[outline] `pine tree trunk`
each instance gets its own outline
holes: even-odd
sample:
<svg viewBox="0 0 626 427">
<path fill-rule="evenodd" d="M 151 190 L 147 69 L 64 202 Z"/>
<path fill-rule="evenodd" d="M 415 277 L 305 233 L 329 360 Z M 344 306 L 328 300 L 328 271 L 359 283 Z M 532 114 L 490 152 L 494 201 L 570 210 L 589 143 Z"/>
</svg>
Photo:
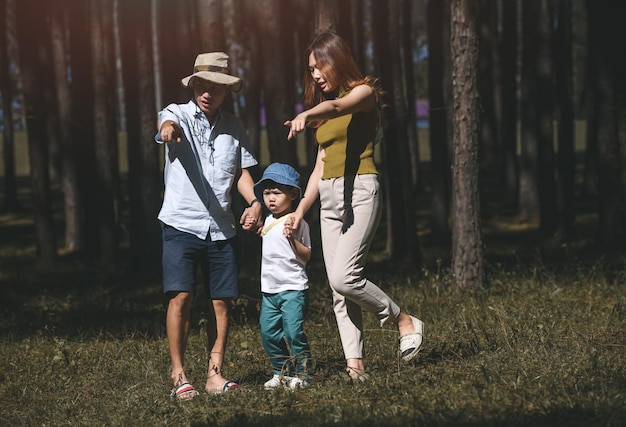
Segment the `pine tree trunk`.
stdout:
<svg viewBox="0 0 626 427">
<path fill-rule="evenodd" d="M 226 44 L 224 34 L 224 29 L 222 24 L 223 20 L 223 15 L 222 0 L 197 0 L 197 10 L 198 24 L 201 52 L 226 51 Z"/>
<path fill-rule="evenodd" d="M 19 210 L 20 206 L 18 197 L 15 164 L 14 128 L 13 123 L 14 117 L 12 111 L 13 87 L 14 85 L 9 72 L 9 64 L 11 60 L 9 59 L 8 36 L 10 30 L 9 21 L 14 26 L 15 12 L 14 0 L 6 0 L 0 7 L 0 93 L 2 94 L 3 130 L 3 149 L 4 171 L 4 203 L 3 210 L 10 212 L 15 212 Z"/>
<path fill-rule="evenodd" d="M 398 24 L 400 32 L 401 60 L 401 64 L 403 79 L 405 86 L 404 107 L 402 112 L 406 129 L 406 136 L 407 146 L 409 151 L 410 165 L 411 190 L 413 197 L 417 196 L 421 187 L 421 167 L 418 136 L 416 124 L 416 113 L 415 109 L 416 101 L 416 94 L 413 62 L 414 48 L 416 39 L 413 35 L 412 26 L 412 6 L 415 7 L 414 2 L 410 0 L 402 0 L 400 3 L 400 8 L 398 16 Z"/>
<path fill-rule="evenodd" d="M 517 206 L 519 194 L 519 169 L 517 149 L 518 131 L 518 114 L 517 79 L 519 74 L 517 64 L 519 47 L 517 26 L 518 6 L 517 0 L 506 0 L 501 2 L 502 6 L 502 37 L 500 46 L 502 105 L 500 132 L 503 154 L 503 165 L 501 178 L 504 203 L 510 206 Z"/>
<path fill-rule="evenodd" d="M 59 119 L 61 156 L 61 186 L 63 190 L 64 200 L 65 238 L 65 249 L 67 253 L 73 253 L 83 249 L 84 237 L 82 233 L 83 223 L 81 213 L 82 206 L 79 197 L 79 183 L 77 165 L 78 161 L 74 144 L 72 125 L 74 121 L 71 90 L 68 79 L 68 49 L 66 45 L 65 28 L 64 22 L 66 18 L 67 3 L 63 2 L 51 10 L 50 17 L 50 36 L 53 60 L 53 68 Z"/>
<path fill-rule="evenodd" d="M 66 177 L 68 181 L 63 188 L 76 193 L 66 197 L 66 201 L 74 202 L 76 206 L 66 207 L 66 211 L 74 209 L 76 213 L 76 217 L 65 220 L 76 220 L 78 223 L 76 231 L 76 251 L 85 251 L 90 254 L 96 254 L 99 250 L 99 241 L 97 205 L 98 196 L 93 190 L 96 186 L 95 175 L 93 115 L 90 107 L 93 102 L 91 51 L 89 32 L 90 20 L 87 7 L 89 3 L 82 0 L 68 0 L 67 10 L 71 30 L 69 36 L 70 56 L 72 75 L 71 85 L 72 107 L 72 159 L 73 165 L 67 166 L 75 169 Z"/>
<path fill-rule="evenodd" d="M 598 229 L 597 238 L 600 243 L 609 247 L 623 247 L 626 236 L 626 199 L 624 186 L 624 144 L 625 144 L 623 132 L 620 139 L 619 130 L 624 128 L 618 122 L 618 117 L 623 117 L 623 104 L 620 106 L 624 94 L 623 87 L 618 82 L 624 77 L 619 72 L 624 70 L 623 59 L 619 54 L 624 49 L 619 47 L 614 49 L 614 37 L 623 36 L 623 23 L 617 18 L 620 5 L 617 10 L 610 1 L 588 3 L 588 18 L 590 22 L 590 38 L 595 42 L 592 46 L 595 64 L 597 72 L 592 94 L 597 124 L 595 136 L 597 143 L 598 203 Z"/>
<path fill-rule="evenodd" d="M 295 144 L 286 142 L 287 133 L 283 124 L 287 117 L 291 119 L 294 115 L 295 95 L 293 49 L 293 29 L 292 24 L 287 18 L 291 13 L 278 14 L 275 10 L 286 9 L 286 4 L 277 0 L 259 0 L 255 5 L 258 18 L 258 28 L 264 39 L 261 43 L 262 56 L 260 66 L 262 82 L 263 105 L 266 113 L 266 123 L 270 161 L 296 165 L 297 161 Z"/>
<path fill-rule="evenodd" d="M 574 132 L 573 90 L 572 49 L 572 9 L 571 0 L 558 0 L 558 21 L 555 58 L 556 70 L 557 115 L 558 135 L 558 153 L 557 157 L 559 190 L 557 195 L 558 225 L 557 233 L 563 241 L 567 241 L 573 238 L 576 208 L 575 203 L 575 171 Z"/>
<path fill-rule="evenodd" d="M 554 91 L 552 59 L 552 32 L 553 20 L 551 4 L 551 0 L 539 0 L 540 8 L 539 13 L 534 19 L 539 38 L 538 43 L 535 47 L 535 57 L 537 69 L 536 102 L 533 109 L 537 115 L 538 155 L 539 176 L 540 228 L 547 235 L 555 234 L 557 222 L 557 208 L 556 201 L 557 197 L 555 176 L 556 172 L 556 164 L 554 148 Z"/>
<path fill-rule="evenodd" d="M 192 93 L 189 89 L 182 86 L 181 79 L 192 73 L 196 55 L 200 52 L 199 39 L 193 31 L 196 27 L 190 17 L 196 16 L 195 9 L 190 11 L 190 1 L 183 1 L 159 0 L 158 19 L 159 25 L 157 30 L 161 33 L 159 39 L 161 54 L 161 71 L 163 87 L 161 89 L 163 105 L 157 106 L 160 110 L 170 103 L 184 103 L 190 100 Z M 175 31 L 163 31 L 179 22 L 189 22 L 189 25 L 178 25 Z M 125 10 L 123 4 L 126 0 L 118 0 L 120 4 L 120 9 Z"/>
<path fill-rule="evenodd" d="M 158 149 L 163 149 L 154 142 L 154 136 L 157 130 L 151 36 L 149 20 L 141 19 L 151 7 L 149 0 L 135 0 L 122 3 L 121 14 L 124 20 L 123 28 L 127 31 L 121 36 L 124 41 L 123 52 L 124 83 L 126 98 L 128 150 L 129 155 L 130 241 L 132 257 L 143 267 L 158 263 L 161 244 L 157 216 L 161 200 L 162 180 L 159 169 Z M 189 66 L 187 74 L 193 69 L 193 61 Z"/>
<path fill-rule="evenodd" d="M 93 108 L 94 114 L 94 138 L 96 165 L 98 200 L 98 214 L 101 266 L 107 271 L 112 272 L 116 270 L 117 235 L 116 204 L 118 195 L 117 138 L 115 115 L 115 88 L 113 32 L 113 8 L 110 0 L 91 0 L 91 32 L 94 98 Z"/>
<path fill-rule="evenodd" d="M 406 116 L 399 113 L 406 109 L 402 81 L 402 67 L 399 55 L 393 54 L 386 46 L 398 46 L 400 42 L 400 33 L 397 25 L 390 25 L 391 22 L 396 23 L 400 10 L 397 2 L 386 4 L 380 2 L 373 5 L 375 55 L 383 87 L 391 97 L 391 108 L 386 111 L 385 117 L 389 125 L 385 130 L 385 138 L 383 144 L 383 173 L 386 178 L 383 182 L 387 201 L 386 210 L 386 218 L 388 229 L 387 251 L 394 260 L 403 261 L 417 269 L 421 264 L 421 256 L 418 243 L 411 181 L 410 162 L 406 130 Z"/>
<path fill-rule="evenodd" d="M 428 47 L 429 51 L 428 72 L 429 77 L 428 92 L 430 108 L 429 115 L 431 162 L 431 216 L 430 220 L 431 236 L 433 241 L 447 241 L 449 237 L 450 170 L 447 124 L 449 115 L 445 97 L 445 61 L 444 57 L 449 52 L 444 43 L 443 29 L 446 9 L 443 1 L 428 1 Z"/>
<path fill-rule="evenodd" d="M 491 186 L 500 174 L 501 160 L 501 148 L 497 129 L 495 105 L 495 94 L 498 88 L 498 82 L 495 78 L 495 47 L 497 28 L 495 5 L 494 0 L 480 0 L 479 20 L 480 24 L 479 30 L 478 75 L 477 80 L 480 96 L 479 109 L 481 113 L 479 136 L 479 161 L 481 172 L 482 183 L 487 186 Z"/>
<path fill-rule="evenodd" d="M 478 45 L 478 38 L 476 26 L 476 14 L 472 0 L 451 0 L 451 40 L 454 111 L 453 161 L 452 186 L 452 274 L 456 285 L 462 289 L 469 290 L 482 289 L 485 285 L 485 275 L 483 259 L 483 247 L 481 231 L 478 161 L 478 139 L 479 125 L 477 77 Z"/>
<path fill-rule="evenodd" d="M 45 131 L 45 105 L 40 102 L 43 81 L 39 78 L 40 70 L 45 69 L 43 57 L 46 53 L 46 45 L 47 37 L 44 17 L 45 11 L 33 0 L 21 0 L 17 2 L 16 15 L 23 94 L 26 113 L 26 122 L 28 134 L 28 143 L 31 177 L 31 189 L 36 241 L 39 260 L 46 267 L 52 266 L 57 255 L 55 228 L 52 209 L 52 201 L 48 168 L 48 150 Z"/>
<path fill-rule="evenodd" d="M 539 125 L 535 108 L 537 103 L 537 71 L 535 63 L 536 47 L 539 42 L 536 27 L 538 12 L 537 1 L 522 1 L 522 18 L 523 24 L 522 37 L 521 94 L 520 106 L 521 110 L 521 158 L 519 204 L 520 214 L 526 220 L 538 224 L 540 215 L 539 186 L 539 136 L 537 132 Z"/>
</svg>

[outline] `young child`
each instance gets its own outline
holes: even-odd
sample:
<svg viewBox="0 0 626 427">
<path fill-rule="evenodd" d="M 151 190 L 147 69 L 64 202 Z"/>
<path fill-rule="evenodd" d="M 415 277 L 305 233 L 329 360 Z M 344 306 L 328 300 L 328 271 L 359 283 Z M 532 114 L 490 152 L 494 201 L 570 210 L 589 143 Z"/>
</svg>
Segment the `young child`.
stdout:
<svg viewBox="0 0 626 427">
<path fill-rule="evenodd" d="M 263 385 L 267 391 L 281 387 L 292 389 L 306 387 L 310 378 L 310 349 L 307 337 L 303 329 L 303 324 L 308 305 L 308 279 L 305 269 L 311 255 L 311 248 L 309 226 L 305 221 L 301 221 L 298 230 L 292 230 L 292 211 L 301 197 L 298 172 L 291 166 L 279 163 L 272 163 L 266 169 L 260 181 L 254 185 L 255 195 L 264 205 L 270 213 L 265 220 L 261 234 L 262 240 L 261 284 L 262 298 L 260 321 L 262 344 L 270 359 L 274 375 Z"/>
</svg>

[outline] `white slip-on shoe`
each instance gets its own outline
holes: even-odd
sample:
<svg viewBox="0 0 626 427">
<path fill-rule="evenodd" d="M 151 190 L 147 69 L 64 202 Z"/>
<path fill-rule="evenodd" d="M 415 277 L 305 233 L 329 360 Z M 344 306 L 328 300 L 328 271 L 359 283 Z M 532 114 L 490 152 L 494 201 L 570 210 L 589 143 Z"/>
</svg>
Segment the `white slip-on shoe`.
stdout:
<svg viewBox="0 0 626 427">
<path fill-rule="evenodd" d="M 410 315 L 415 331 L 414 333 L 406 334 L 400 337 L 400 347 L 401 357 L 403 361 L 407 362 L 414 358 L 418 354 L 423 338 L 423 333 L 424 325 L 422 321 Z"/>
</svg>

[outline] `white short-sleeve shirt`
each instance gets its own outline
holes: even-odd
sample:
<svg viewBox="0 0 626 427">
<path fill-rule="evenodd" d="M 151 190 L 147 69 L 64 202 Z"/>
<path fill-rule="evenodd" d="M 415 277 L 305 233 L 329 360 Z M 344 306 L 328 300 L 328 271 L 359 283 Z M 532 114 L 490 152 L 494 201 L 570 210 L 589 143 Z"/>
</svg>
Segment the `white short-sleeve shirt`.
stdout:
<svg viewBox="0 0 626 427">
<path fill-rule="evenodd" d="M 186 104 L 170 104 L 160 114 L 160 121 L 171 120 L 177 123 L 182 129 L 184 137 L 180 143 L 173 142 L 166 145 L 164 178 L 165 190 L 163 203 L 158 216 L 159 220 L 179 230 L 193 234 L 204 240 L 209 234 L 212 241 L 223 240 L 236 236 L 236 223 L 231 208 L 231 189 L 240 170 L 254 166 L 258 163 L 249 147 L 248 135 L 241 120 L 229 112 L 221 111 L 213 127 L 192 99 Z M 155 137 L 156 142 L 162 143 L 159 132 Z"/>
<path fill-rule="evenodd" d="M 262 237 L 261 292 L 273 294 L 289 290 L 308 290 L 308 277 L 306 271 L 306 262 L 298 258 L 291 247 L 288 240 L 283 234 L 284 224 L 281 222 L 270 228 Z M 305 220 L 301 220 L 298 228 L 294 233 L 294 238 L 310 248 L 311 246 L 309 225 Z M 264 228 L 266 229 L 276 219 L 270 214 L 265 220 Z"/>
</svg>

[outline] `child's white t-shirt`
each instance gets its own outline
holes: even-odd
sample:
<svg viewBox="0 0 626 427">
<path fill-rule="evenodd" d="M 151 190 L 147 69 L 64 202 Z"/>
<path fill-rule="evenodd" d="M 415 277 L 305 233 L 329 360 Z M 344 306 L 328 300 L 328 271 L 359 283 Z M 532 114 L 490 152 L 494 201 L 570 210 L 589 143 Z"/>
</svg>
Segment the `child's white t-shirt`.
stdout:
<svg viewBox="0 0 626 427">
<path fill-rule="evenodd" d="M 262 246 L 261 279 L 261 292 L 273 294 L 288 290 L 308 290 L 308 277 L 306 273 L 306 262 L 297 258 L 287 239 L 283 234 L 284 220 L 288 215 L 280 218 L 278 223 L 271 225 L 276 220 L 272 214 L 265 219 Z M 309 248 L 311 247 L 309 224 L 304 219 L 300 221 L 298 230 L 294 230 L 294 239 L 300 242 Z"/>
</svg>

